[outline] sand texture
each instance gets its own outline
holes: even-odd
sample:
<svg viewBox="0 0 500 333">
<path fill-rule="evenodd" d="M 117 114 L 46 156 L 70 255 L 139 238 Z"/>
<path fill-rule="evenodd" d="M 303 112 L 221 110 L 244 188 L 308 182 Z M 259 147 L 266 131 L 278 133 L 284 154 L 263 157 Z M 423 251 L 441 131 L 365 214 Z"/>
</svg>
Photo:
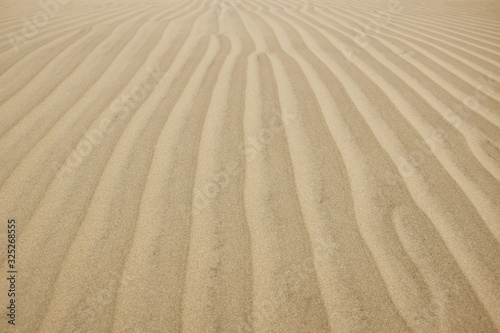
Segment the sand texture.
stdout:
<svg viewBox="0 0 500 333">
<path fill-rule="evenodd" d="M 92 0 L 0 0 L 0 310 L 0 332 L 86 333 L 229 332 L 384 332 L 500 332 L 500 1 L 358 0 L 191 0 L 102 1 Z M 7 222 L 16 220 L 16 326 L 8 324 Z"/>
</svg>

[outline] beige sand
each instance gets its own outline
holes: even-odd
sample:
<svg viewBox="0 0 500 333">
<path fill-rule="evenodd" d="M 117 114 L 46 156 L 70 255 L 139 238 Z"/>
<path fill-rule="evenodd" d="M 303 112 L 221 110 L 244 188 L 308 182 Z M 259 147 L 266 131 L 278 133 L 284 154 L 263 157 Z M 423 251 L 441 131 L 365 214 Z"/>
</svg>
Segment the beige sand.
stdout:
<svg viewBox="0 0 500 333">
<path fill-rule="evenodd" d="M 0 304 L 0 332 L 496 332 L 500 331 L 500 5 L 499 1 L 361 0 L 172 0 L 138 1 L 57 0 L 27 1 L 1 0 L 0 5 Z M 7 219 L 17 220 L 16 327 L 7 324 Z"/>
</svg>

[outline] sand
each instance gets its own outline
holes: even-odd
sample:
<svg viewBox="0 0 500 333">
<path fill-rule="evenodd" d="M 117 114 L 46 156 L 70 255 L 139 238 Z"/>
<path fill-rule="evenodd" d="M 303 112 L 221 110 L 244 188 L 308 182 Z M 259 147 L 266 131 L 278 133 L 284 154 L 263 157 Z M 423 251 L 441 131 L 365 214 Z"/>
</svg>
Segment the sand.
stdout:
<svg viewBox="0 0 500 333">
<path fill-rule="evenodd" d="M 152 332 L 500 332 L 500 5 L 499 1 L 361 0 L 156 0 L 136 1 L 58 0 L 27 1 L 1 0 L 0 5 L 0 281 L 0 332 Z M 15 296 L 7 296 L 10 285 L 7 262 L 8 220 L 16 220 Z M 8 316 L 11 299 L 15 300 L 15 327 Z"/>
</svg>

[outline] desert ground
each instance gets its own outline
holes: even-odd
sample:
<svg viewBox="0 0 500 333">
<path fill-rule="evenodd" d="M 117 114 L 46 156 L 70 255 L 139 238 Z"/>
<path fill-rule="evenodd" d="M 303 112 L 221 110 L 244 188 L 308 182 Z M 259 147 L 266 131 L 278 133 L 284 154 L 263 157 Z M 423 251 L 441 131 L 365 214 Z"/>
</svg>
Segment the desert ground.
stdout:
<svg viewBox="0 0 500 333">
<path fill-rule="evenodd" d="M 241 332 L 396 332 L 500 332 L 500 1 L 463 0 L 109 0 L 0 0 L 0 309 L 0 332 L 84 333 Z"/>
</svg>

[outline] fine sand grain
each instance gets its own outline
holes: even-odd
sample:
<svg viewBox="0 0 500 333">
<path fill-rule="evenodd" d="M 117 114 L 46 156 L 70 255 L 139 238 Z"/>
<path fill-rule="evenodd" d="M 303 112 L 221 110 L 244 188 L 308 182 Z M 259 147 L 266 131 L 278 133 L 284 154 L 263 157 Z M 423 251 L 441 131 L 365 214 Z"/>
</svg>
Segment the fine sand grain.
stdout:
<svg viewBox="0 0 500 333">
<path fill-rule="evenodd" d="M 410 0 L 109 0 L 0 0 L 0 309 L 0 332 L 32 333 L 286 332 L 500 332 L 500 1 Z M 16 220 L 16 326 L 8 324 L 7 222 Z"/>
</svg>

